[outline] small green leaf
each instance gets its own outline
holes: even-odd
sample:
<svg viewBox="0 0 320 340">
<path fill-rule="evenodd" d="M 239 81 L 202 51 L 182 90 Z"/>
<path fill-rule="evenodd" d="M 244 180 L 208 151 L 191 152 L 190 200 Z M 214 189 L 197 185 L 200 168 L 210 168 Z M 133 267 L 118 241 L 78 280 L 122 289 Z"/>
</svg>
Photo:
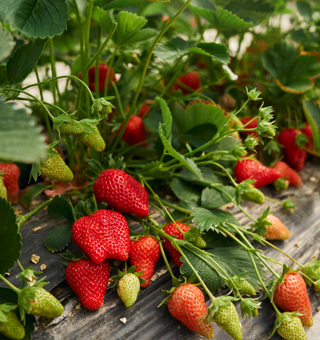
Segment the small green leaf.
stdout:
<svg viewBox="0 0 320 340">
<path fill-rule="evenodd" d="M 71 239 L 71 233 L 72 225 L 70 224 L 66 224 L 57 227 L 48 233 L 45 239 L 44 243 L 47 250 L 53 252 L 61 251 L 62 250 L 70 243 Z"/>
<path fill-rule="evenodd" d="M 212 209 L 213 208 L 218 208 L 222 206 L 231 202 L 235 196 L 235 188 L 230 186 L 220 186 L 222 187 L 212 188 L 206 188 L 202 191 L 201 198 L 201 206 L 204 208 Z M 231 200 L 225 193 L 219 190 L 220 188 L 231 196 Z"/>
<path fill-rule="evenodd" d="M 137 5 L 141 3 L 141 0 L 117 0 L 115 1 L 114 1 L 102 6 L 105 9 L 117 9 L 129 7 Z M 96 5 L 100 6 L 99 4 Z"/>
<path fill-rule="evenodd" d="M 0 26 L 0 39 L 1 43 L 0 48 L 0 62 L 2 61 L 9 56 L 14 47 L 16 43 L 14 42 L 12 37 L 4 28 Z"/>
<path fill-rule="evenodd" d="M 30 40 L 28 44 L 24 44 L 20 46 L 10 58 L 7 64 L 7 77 L 10 84 L 19 84 L 31 73 L 39 58 L 42 53 L 47 40 L 42 40 L 38 39 L 36 40 Z"/>
<path fill-rule="evenodd" d="M 174 178 L 171 183 L 170 186 L 175 195 L 181 200 L 184 201 L 193 201 L 197 203 L 201 202 L 200 201 L 200 195 L 199 191 L 194 188 L 191 183 L 185 182 L 185 181 L 178 178 Z"/>
<path fill-rule="evenodd" d="M 201 43 L 199 44 L 195 47 L 191 48 L 189 52 L 194 53 L 205 55 L 219 61 L 224 64 L 229 64 L 230 60 L 230 56 L 227 50 L 226 46 L 218 44 L 212 42 L 210 43 Z"/>
<path fill-rule="evenodd" d="M 228 218 L 219 210 L 217 210 L 214 212 L 210 211 L 210 210 L 199 207 L 199 208 L 194 209 L 194 211 L 191 215 L 193 219 L 196 223 L 196 227 L 202 232 L 203 231 L 207 231 L 211 229 L 216 229 L 216 228 L 219 224 L 227 222 Z"/>
<path fill-rule="evenodd" d="M 212 169 L 208 167 L 204 166 L 198 166 L 201 171 L 203 176 L 203 180 L 201 180 L 191 172 L 187 169 L 185 168 L 179 173 L 179 177 L 186 181 L 199 185 L 204 186 L 210 186 L 216 184 L 226 184 L 229 182 L 228 178 L 223 176 L 215 175 Z"/>
<path fill-rule="evenodd" d="M 167 104 L 162 98 L 159 97 L 155 98 L 159 101 L 160 105 L 164 124 L 166 133 L 165 135 L 168 141 L 171 135 L 172 125 L 172 116 Z"/>
<path fill-rule="evenodd" d="M 44 39 L 48 37 L 51 38 L 63 32 L 67 28 L 68 10 L 65 0 L 2 0 L 0 4 L 0 13 L 5 22 L 9 24 L 12 30 L 17 30 L 27 37 L 38 38 Z"/>
<path fill-rule="evenodd" d="M 308 22 L 312 21 L 312 9 L 310 5 L 311 4 L 306 1 L 298 1 L 297 0 L 296 5 L 301 16 Z"/>
<path fill-rule="evenodd" d="M 146 28 L 138 31 L 127 40 L 126 39 L 126 44 L 134 44 L 140 42 L 144 42 L 149 39 L 154 38 L 159 33 L 154 29 L 150 28 Z"/>
<path fill-rule="evenodd" d="M 319 152 L 320 152 L 320 109 L 319 105 L 309 100 L 305 100 L 302 102 L 303 106 L 303 107 L 307 120 L 311 127 L 313 135 L 315 150 Z"/>
<path fill-rule="evenodd" d="M 8 202 L 4 199 L 0 197 L 0 214 L 1 218 L 0 227 L 0 250 L 1 248 L 0 257 L 0 273 L 2 275 L 11 269 L 16 261 L 19 259 L 22 246 L 21 241 L 21 235 L 18 231 L 18 226 L 16 222 L 16 216 L 14 210 Z"/>
<path fill-rule="evenodd" d="M 23 194 L 20 198 L 20 202 L 22 206 L 26 209 L 29 208 L 33 199 L 40 194 L 46 189 L 50 186 L 48 186 L 43 184 L 36 184 L 34 185 L 33 185 L 25 192 Z"/>
<path fill-rule="evenodd" d="M 74 220 L 72 208 L 68 200 L 65 198 L 61 196 L 55 196 L 54 198 L 48 207 L 48 214 L 52 217 L 59 220 L 71 222 L 74 222 Z"/>
</svg>

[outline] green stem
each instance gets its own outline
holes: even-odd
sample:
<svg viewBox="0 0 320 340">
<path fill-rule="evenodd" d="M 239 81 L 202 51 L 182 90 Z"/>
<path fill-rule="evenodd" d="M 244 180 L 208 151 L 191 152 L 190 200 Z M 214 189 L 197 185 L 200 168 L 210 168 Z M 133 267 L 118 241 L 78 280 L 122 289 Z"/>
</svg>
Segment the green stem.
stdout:
<svg viewBox="0 0 320 340">
<path fill-rule="evenodd" d="M 176 279 L 176 278 L 173 273 L 170 265 L 166 256 L 165 252 L 163 248 L 162 242 L 160 240 L 158 234 L 157 236 L 157 240 L 158 238 L 160 250 L 164 261 L 170 274 L 172 279 Z"/>
<path fill-rule="evenodd" d="M 16 287 L 8 281 L 5 277 L 0 274 L 0 279 L 6 283 L 11 289 L 19 295 L 21 291 L 21 290 Z"/>
<path fill-rule="evenodd" d="M 64 114 L 66 114 L 68 113 L 61 108 L 57 106 L 56 106 L 53 104 L 45 101 L 41 99 L 42 103 L 43 103 L 48 106 L 55 108 Z M 15 99 L 19 100 L 23 100 L 31 102 L 38 102 L 38 100 L 31 99 L 29 98 L 18 97 Z M 51 129 L 51 126 L 50 127 Z"/>
<path fill-rule="evenodd" d="M 24 271 L 24 269 L 19 260 L 18 258 L 17 262 L 21 270 Z"/>
<path fill-rule="evenodd" d="M 99 96 L 99 60 L 97 57 L 95 67 L 95 93 L 97 99 Z M 101 45 L 101 30 L 100 26 L 97 26 L 97 45 L 98 51 Z"/>
<path fill-rule="evenodd" d="M 158 202 L 160 201 L 161 203 L 161 204 L 174 209 L 183 213 L 188 214 L 192 214 L 192 211 L 190 210 L 188 210 L 173 204 L 162 200 L 159 200 L 161 199 L 157 200 L 151 196 L 148 196 Z"/>
<path fill-rule="evenodd" d="M 114 88 L 117 98 L 118 106 L 120 113 L 123 119 L 126 119 L 126 115 L 123 109 L 122 103 L 121 101 L 121 97 L 117 87 L 115 83 L 113 81 L 112 84 Z"/>
<path fill-rule="evenodd" d="M 84 57 L 83 38 L 83 32 L 81 24 L 81 20 L 78 6 L 76 0 L 72 0 L 77 18 L 78 31 L 80 43 L 80 52 L 81 64 L 81 68 L 82 74 L 84 71 Z"/>
<path fill-rule="evenodd" d="M 56 78 L 57 77 L 56 73 L 55 62 L 54 45 L 52 37 L 49 41 L 50 43 L 50 58 L 51 68 L 52 78 Z M 57 83 L 58 82 L 54 81 L 52 83 L 52 92 L 55 106 L 58 106 L 57 97 L 56 99 L 57 94 L 57 92 L 60 99 L 60 95 Z M 58 111 L 55 111 L 55 115 L 57 116 L 58 115 Z M 60 103 L 60 100 L 59 101 Z"/>
</svg>

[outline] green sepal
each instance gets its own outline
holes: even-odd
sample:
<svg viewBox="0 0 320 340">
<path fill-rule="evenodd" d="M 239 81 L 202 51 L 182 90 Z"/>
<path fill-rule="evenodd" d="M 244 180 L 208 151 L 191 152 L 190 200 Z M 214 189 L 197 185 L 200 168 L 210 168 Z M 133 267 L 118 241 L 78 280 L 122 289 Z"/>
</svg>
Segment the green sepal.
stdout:
<svg viewBox="0 0 320 340">
<path fill-rule="evenodd" d="M 262 303 L 256 303 L 255 301 L 259 300 L 259 298 L 247 298 L 241 300 L 241 314 L 243 319 L 245 316 L 246 315 L 250 315 L 248 316 L 253 317 L 257 316 L 256 313 L 256 312 L 260 307 L 261 309 L 260 304 Z"/>
<path fill-rule="evenodd" d="M 42 271 L 36 271 L 32 270 L 32 266 L 28 267 L 30 268 L 25 269 L 19 274 L 16 276 L 22 278 L 22 282 L 23 286 L 26 282 L 34 282 L 32 281 L 37 280 L 37 276 L 36 278 L 35 274 L 42 274 Z"/>
<path fill-rule="evenodd" d="M 64 254 L 60 254 L 61 257 L 65 260 L 67 261 L 63 263 L 63 264 L 67 266 L 70 262 L 78 261 L 82 258 L 87 258 L 88 260 L 88 257 L 87 256 L 83 254 L 83 256 L 79 258 L 76 258 L 68 249 L 67 252 Z"/>
<path fill-rule="evenodd" d="M 285 178 L 278 178 L 277 180 L 273 182 L 274 186 L 276 191 L 281 192 L 283 190 L 287 190 L 289 186 L 289 180 Z"/>
<path fill-rule="evenodd" d="M 320 279 L 320 260 L 313 260 L 313 261 L 308 263 L 302 267 L 302 272 L 312 279 L 312 280 L 317 281 Z M 304 277 L 305 280 L 308 285 L 311 286 L 312 284 L 312 282 L 306 278 Z"/>
<path fill-rule="evenodd" d="M 115 108 L 115 106 L 107 100 L 115 99 L 114 98 L 113 96 L 109 96 L 107 97 L 103 97 L 95 99 L 91 107 L 91 113 L 94 113 L 95 109 L 99 114 L 107 114 L 111 113 L 113 108 Z"/>
<path fill-rule="evenodd" d="M 266 234 L 267 232 L 267 230 L 265 226 L 268 226 L 273 225 L 270 222 L 265 219 L 268 215 L 272 214 L 272 212 L 270 212 L 270 205 L 268 208 L 263 211 L 257 220 L 257 222 L 253 224 L 249 225 L 252 227 L 250 228 L 255 228 L 257 233 L 260 234 Z"/>
<path fill-rule="evenodd" d="M 17 308 L 18 306 L 19 305 L 9 303 L 5 303 L 0 305 L 0 322 L 6 322 L 8 321 L 7 314 L 8 312 Z"/>
<path fill-rule="evenodd" d="M 281 205 L 282 205 L 282 206 L 287 212 L 292 213 L 292 212 L 295 208 L 295 204 L 293 199 L 291 198 L 286 199 Z"/>
<path fill-rule="evenodd" d="M 238 301 L 239 299 L 234 297 L 228 296 L 222 296 L 217 298 L 216 298 L 208 308 L 206 313 L 204 316 L 204 321 L 210 323 L 214 320 L 213 319 L 214 314 L 218 312 L 220 307 L 227 306 L 229 305 L 231 301 Z"/>
<path fill-rule="evenodd" d="M 173 293 L 176 289 L 178 287 L 172 287 L 169 291 L 167 290 L 162 290 L 162 293 L 166 294 L 167 296 L 159 302 L 158 306 L 156 307 L 159 307 L 165 304 L 167 304 L 168 301 Z"/>
<path fill-rule="evenodd" d="M 255 88 L 250 91 L 249 91 L 247 87 L 245 87 L 246 89 L 247 95 L 249 100 L 255 101 L 262 100 L 262 98 L 259 98 L 259 97 L 262 92 L 259 91 Z"/>
</svg>

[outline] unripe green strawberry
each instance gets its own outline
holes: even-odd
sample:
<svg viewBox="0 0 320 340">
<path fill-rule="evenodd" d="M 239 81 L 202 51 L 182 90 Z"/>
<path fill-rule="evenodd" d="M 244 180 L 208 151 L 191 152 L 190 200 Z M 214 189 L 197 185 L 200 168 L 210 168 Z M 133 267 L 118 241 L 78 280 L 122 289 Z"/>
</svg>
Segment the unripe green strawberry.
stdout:
<svg viewBox="0 0 320 340">
<path fill-rule="evenodd" d="M 74 120 L 75 121 L 65 122 L 63 123 L 60 128 L 60 133 L 63 135 L 79 135 L 83 133 L 84 133 L 84 129 L 80 123 L 78 121 Z"/>
<path fill-rule="evenodd" d="M 36 290 L 34 300 L 30 302 L 32 307 L 28 314 L 31 314 L 53 319 L 54 318 L 61 316 L 64 310 L 64 309 L 61 303 L 51 294 L 41 287 L 40 289 Z"/>
<path fill-rule="evenodd" d="M 206 243 L 203 238 L 199 235 L 196 235 L 193 240 L 192 243 L 199 248 L 204 248 L 206 247 Z"/>
<path fill-rule="evenodd" d="M 259 309 L 254 309 L 252 312 L 252 316 L 255 317 L 257 317 L 259 315 L 258 310 Z"/>
<path fill-rule="evenodd" d="M 61 156 L 56 156 L 50 155 L 45 162 L 41 162 L 41 174 L 44 176 L 48 177 L 53 180 L 57 180 L 63 182 L 71 182 L 73 179 L 73 174 L 69 167 L 67 166 Z"/>
<path fill-rule="evenodd" d="M 3 198 L 7 200 L 7 190 L 3 182 L 3 179 L 0 179 L 0 198 Z"/>
<path fill-rule="evenodd" d="M 249 190 L 243 193 L 241 196 L 242 199 L 260 204 L 261 204 L 264 202 L 265 198 L 264 194 L 259 190 L 255 188 L 252 184 L 249 184 L 248 187 Z"/>
<path fill-rule="evenodd" d="M 220 306 L 218 311 L 213 315 L 213 319 L 217 324 L 220 328 L 224 329 L 230 336 L 237 340 L 242 340 L 242 333 L 241 326 L 238 314 L 234 305 L 231 301 L 228 305 L 224 306 Z"/>
<path fill-rule="evenodd" d="M 122 301 L 125 305 L 128 308 L 132 306 L 135 302 L 137 298 L 140 288 L 140 283 L 139 278 L 135 275 L 131 273 L 128 273 L 122 277 L 119 281 L 117 288 L 117 292 Z"/>
<path fill-rule="evenodd" d="M 299 317 L 297 316 L 291 316 L 291 322 L 285 321 L 283 321 L 277 330 L 278 334 L 283 338 L 286 340 L 307 340 L 306 334 L 301 321 Z"/>
<path fill-rule="evenodd" d="M 25 336 L 25 330 L 23 326 L 20 322 L 16 314 L 11 310 L 6 314 L 8 321 L 6 322 L 0 322 L 0 333 L 10 339 L 19 340 L 23 339 Z"/>
<path fill-rule="evenodd" d="M 80 142 L 96 151 L 100 152 L 104 150 L 106 146 L 105 142 L 102 137 L 97 127 L 96 126 L 92 128 L 96 131 L 92 133 L 84 133 L 80 135 L 79 136 L 78 138 L 79 142 Z"/>
<path fill-rule="evenodd" d="M 255 295 L 255 292 L 256 294 L 254 287 L 245 279 L 241 279 L 243 280 L 235 281 L 229 281 L 228 284 L 230 288 L 234 288 L 234 284 L 237 287 L 240 293 L 240 294 L 249 295 Z"/>
</svg>

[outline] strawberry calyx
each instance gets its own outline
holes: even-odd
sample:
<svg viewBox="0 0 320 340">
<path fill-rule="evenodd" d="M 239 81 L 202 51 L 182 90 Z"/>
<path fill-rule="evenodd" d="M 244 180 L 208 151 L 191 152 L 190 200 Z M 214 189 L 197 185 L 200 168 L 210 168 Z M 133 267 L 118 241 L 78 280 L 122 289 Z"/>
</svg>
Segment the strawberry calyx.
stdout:
<svg viewBox="0 0 320 340">
<path fill-rule="evenodd" d="M 289 322 L 287 323 L 293 322 L 293 316 L 299 316 L 297 317 L 304 315 L 298 312 L 284 312 L 286 313 L 281 313 L 280 316 L 278 316 L 274 324 L 274 327 L 270 335 L 270 339 L 272 337 L 277 330 L 284 322 Z"/>
<path fill-rule="evenodd" d="M 250 317 L 254 317 L 258 316 L 258 309 L 262 308 L 260 307 L 261 303 L 256 303 L 255 301 L 259 300 L 259 298 L 247 298 L 245 299 L 241 299 L 241 311 L 242 317 L 243 319 L 245 315 L 249 315 Z"/>
<path fill-rule="evenodd" d="M 319 272 L 320 264 L 320 260 L 313 260 L 302 267 L 302 273 L 306 275 L 304 275 L 303 276 L 307 285 L 311 286 L 312 284 L 312 283 L 310 279 L 306 278 L 306 276 L 307 276 L 313 280 L 313 281 L 317 281 L 320 280 L 320 270 Z M 318 287 L 318 283 L 316 286 Z"/>
<path fill-rule="evenodd" d="M 37 278 L 35 275 L 36 274 L 40 274 L 43 272 L 41 271 L 36 271 L 32 270 L 32 266 L 28 267 L 30 268 L 24 269 L 23 269 L 21 273 L 17 275 L 17 279 L 19 277 L 21 277 L 22 281 L 22 284 L 29 283 L 27 284 L 32 285 L 36 282 Z"/>
<path fill-rule="evenodd" d="M 121 278 L 128 274 L 132 274 L 139 278 L 140 283 L 143 283 L 148 281 L 140 277 L 139 276 L 144 272 L 142 271 L 135 272 L 136 265 L 135 265 L 133 266 L 132 266 L 128 269 L 124 271 L 124 272 L 118 269 L 118 275 L 111 277 L 111 281 L 117 281 L 114 285 L 109 288 L 113 288 L 117 286 Z"/>
<path fill-rule="evenodd" d="M 266 220 L 267 216 L 273 213 L 274 212 L 270 211 L 270 205 L 268 208 L 264 210 L 258 218 L 256 223 L 250 225 L 252 230 L 254 227 L 256 232 L 257 233 L 261 235 L 262 234 L 266 234 L 267 232 L 266 226 L 268 226 L 273 225 L 268 221 Z"/>
<path fill-rule="evenodd" d="M 281 192 L 283 190 L 284 190 L 288 189 L 289 185 L 290 181 L 289 183 L 288 177 L 283 177 L 281 178 L 280 178 L 274 181 L 273 183 L 276 191 Z"/>
<path fill-rule="evenodd" d="M 71 262 L 76 262 L 82 259 L 82 258 L 90 260 L 89 259 L 89 258 L 86 254 L 82 253 L 82 256 L 78 258 L 79 257 L 75 257 L 68 249 L 67 253 L 63 254 L 60 254 L 60 255 L 66 262 L 62 263 L 66 266 Z"/>
<path fill-rule="evenodd" d="M 232 301 L 238 301 L 239 299 L 234 297 L 228 296 L 222 296 L 215 299 L 208 308 L 206 313 L 205 313 L 203 317 L 205 322 L 212 323 L 210 322 L 214 321 L 214 315 L 218 312 L 221 307 L 225 306 L 229 306 Z"/>
<path fill-rule="evenodd" d="M 11 311 L 17 308 L 18 306 L 18 305 L 10 303 L 3 303 L 5 304 L 0 304 L 0 322 L 8 322 L 8 319 L 7 314 Z"/>
</svg>

